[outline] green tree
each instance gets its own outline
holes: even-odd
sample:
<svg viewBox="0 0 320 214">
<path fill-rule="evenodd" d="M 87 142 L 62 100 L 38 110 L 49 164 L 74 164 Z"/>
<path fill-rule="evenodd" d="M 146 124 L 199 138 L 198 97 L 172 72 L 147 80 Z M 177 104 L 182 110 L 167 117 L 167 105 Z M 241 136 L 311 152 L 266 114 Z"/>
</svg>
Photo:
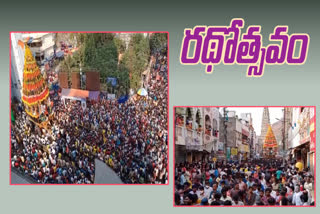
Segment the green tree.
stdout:
<svg viewBox="0 0 320 214">
<path fill-rule="evenodd" d="M 147 68 L 149 59 L 150 57 L 150 47 L 148 38 L 146 38 L 141 34 L 134 34 L 131 39 L 129 45 L 128 49 L 125 53 L 123 57 L 123 61 L 124 67 L 128 69 L 131 76 L 130 79 L 130 87 L 135 90 L 136 90 L 140 87 L 142 72 Z"/>
<path fill-rule="evenodd" d="M 100 72 L 100 77 L 104 80 L 114 72 L 117 71 L 118 61 L 118 52 L 117 47 L 113 39 L 114 38 L 113 34 L 102 34 L 89 34 L 85 37 L 83 47 L 84 45 L 83 52 L 83 62 L 84 66 L 94 69 Z"/>
<path fill-rule="evenodd" d="M 122 40 L 118 38 L 114 38 L 114 41 L 116 46 L 119 53 L 122 54 L 125 52 L 126 48 L 125 42 Z"/>
<path fill-rule="evenodd" d="M 167 33 L 156 33 L 152 35 L 151 34 L 150 41 L 150 47 L 151 51 L 153 51 L 157 49 L 160 49 L 166 46 L 167 44 Z"/>
<path fill-rule="evenodd" d="M 69 55 L 62 61 L 61 66 L 61 70 L 65 72 L 68 72 L 69 74 L 75 70 L 79 70 L 78 64 L 74 57 L 73 57 Z"/>
<path fill-rule="evenodd" d="M 136 90 L 140 87 L 141 79 L 141 75 L 148 65 L 148 63 L 150 56 L 150 43 L 149 39 L 144 37 L 143 34 L 133 34 L 128 48 L 127 50 L 124 41 L 116 37 L 115 34 L 107 33 L 72 33 L 69 37 L 76 40 L 78 51 L 74 53 L 71 58 L 67 57 L 62 64 L 63 69 L 70 71 L 76 69 L 80 70 L 79 67 L 80 63 L 84 72 L 95 71 L 99 71 L 103 84 L 108 76 L 117 78 L 118 85 L 114 88 L 109 84 L 104 84 L 108 91 L 111 92 L 115 92 L 118 96 L 126 94 L 129 92 L 130 87 Z M 118 64 L 118 54 L 123 54 L 122 61 Z"/>
</svg>

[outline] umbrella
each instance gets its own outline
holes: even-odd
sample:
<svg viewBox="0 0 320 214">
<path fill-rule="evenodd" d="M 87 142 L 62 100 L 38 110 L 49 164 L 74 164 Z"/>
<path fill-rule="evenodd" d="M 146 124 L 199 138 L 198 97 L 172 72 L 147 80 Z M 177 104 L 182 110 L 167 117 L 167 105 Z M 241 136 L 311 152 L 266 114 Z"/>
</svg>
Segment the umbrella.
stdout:
<svg viewBox="0 0 320 214">
<path fill-rule="evenodd" d="M 146 89 L 142 88 L 140 88 L 137 93 L 138 95 L 143 96 L 147 96 L 148 93 Z"/>
</svg>

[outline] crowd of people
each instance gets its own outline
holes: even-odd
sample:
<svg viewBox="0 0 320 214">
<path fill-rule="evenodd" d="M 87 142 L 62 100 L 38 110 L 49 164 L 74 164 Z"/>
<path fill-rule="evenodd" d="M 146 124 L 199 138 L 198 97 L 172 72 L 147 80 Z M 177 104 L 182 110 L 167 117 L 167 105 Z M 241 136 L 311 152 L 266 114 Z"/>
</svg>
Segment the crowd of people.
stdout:
<svg viewBox="0 0 320 214">
<path fill-rule="evenodd" d="M 313 177 L 309 170 L 299 168 L 293 163 L 288 163 L 284 165 L 279 161 L 262 160 L 257 163 L 228 164 L 208 162 L 202 162 L 184 163 L 176 164 L 175 171 L 175 205 L 194 206 L 288 206 L 307 206 L 314 205 L 314 182 Z"/>
<path fill-rule="evenodd" d="M 42 129 L 30 122 L 21 102 L 16 102 L 13 108 L 15 120 L 11 130 L 11 155 L 12 167 L 34 178 L 36 182 L 41 183 L 78 184 L 83 183 L 87 184 L 94 183 L 95 165 L 95 159 L 101 160 L 114 170 L 124 183 L 139 184 L 148 183 L 159 184 L 168 182 L 167 161 L 168 138 L 167 133 L 167 90 L 168 84 L 166 56 L 158 52 L 154 57 L 154 61 L 146 85 L 148 92 L 148 96 L 134 96 L 125 103 L 119 103 L 115 100 L 100 99 L 96 101 L 88 101 L 85 109 L 79 101 L 67 101 L 66 103 L 59 99 L 55 99 L 52 109 L 53 115 L 50 121 L 50 130 Z"/>
</svg>

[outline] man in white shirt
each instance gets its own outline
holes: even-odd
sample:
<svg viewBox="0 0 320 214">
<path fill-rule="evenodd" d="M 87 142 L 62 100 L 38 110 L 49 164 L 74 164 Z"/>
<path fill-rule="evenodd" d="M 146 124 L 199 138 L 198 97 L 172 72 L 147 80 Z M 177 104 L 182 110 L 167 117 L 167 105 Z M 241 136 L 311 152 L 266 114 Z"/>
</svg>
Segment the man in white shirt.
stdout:
<svg viewBox="0 0 320 214">
<path fill-rule="evenodd" d="M 308 192 L 308 196 L 309 198 L 308 203 L 311 203 L 313 200 L 313 183 L 311 181 L 311 176 L 307 176 L 306 179 L 305 183 L 304 184 L 304 190 L 305 188 Z"/>
<path fill-rule="evenodd" d="M 213 188 L 209 186 L 209 182 L 207 181 L 206 180 L 204 188 L 204 192 L 207 198 L 209 199 L 210 196 L 212 191 L 213 191 Z"/>
<path fill-rule="evenodd" d="M 292 198 L 292 204 L 298 206 L 302 206 L 303 204 L 304 203 L 300 200 L 302 199 L 300 198 L 303 192 L 301 191 L 299 191 L 299 186 L 297 186 L 299 185 L 295 186 L 295 191 Z"/>
</svg>

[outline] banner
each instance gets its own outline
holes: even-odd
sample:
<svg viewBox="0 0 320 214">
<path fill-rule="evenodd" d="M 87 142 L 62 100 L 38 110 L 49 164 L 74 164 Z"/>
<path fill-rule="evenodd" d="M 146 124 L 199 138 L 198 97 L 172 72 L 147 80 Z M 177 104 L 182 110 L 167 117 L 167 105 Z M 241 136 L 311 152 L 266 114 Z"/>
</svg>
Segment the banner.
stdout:
<svg viewBox="0 0 320 214">
<path fill-rule="evenodd" d="M 313 108 L 310 109 L 312 109 L 311 112 L 313 113 L 310 113 L 310 118 L 312 115 L 312 118 L 310 120 L 310 150 L 311 152 L 315 152 L 316 148 L 315 144 L 316 140 L 315 124 L 316 121 L 315 120 Z"/>
<path fill-rule="evenodd" d="M 108 100 L 112 100 L 115 99 L 115 94 L 107 94 L 107 98 Z"/>
<path fill-rule="evenodd" d="M 230 155 L 231 151 L 230 152 L 230 147 L 227 147 L 227 159 L 229 160 L 230 159 Z"/>
<path fill-rule="evenodd" d="M 231 147 L 231 155 L 236 156 L 237 156 L 238 152 L 238 148 L 233 147 L 232 149 Z"/>
</svg>

